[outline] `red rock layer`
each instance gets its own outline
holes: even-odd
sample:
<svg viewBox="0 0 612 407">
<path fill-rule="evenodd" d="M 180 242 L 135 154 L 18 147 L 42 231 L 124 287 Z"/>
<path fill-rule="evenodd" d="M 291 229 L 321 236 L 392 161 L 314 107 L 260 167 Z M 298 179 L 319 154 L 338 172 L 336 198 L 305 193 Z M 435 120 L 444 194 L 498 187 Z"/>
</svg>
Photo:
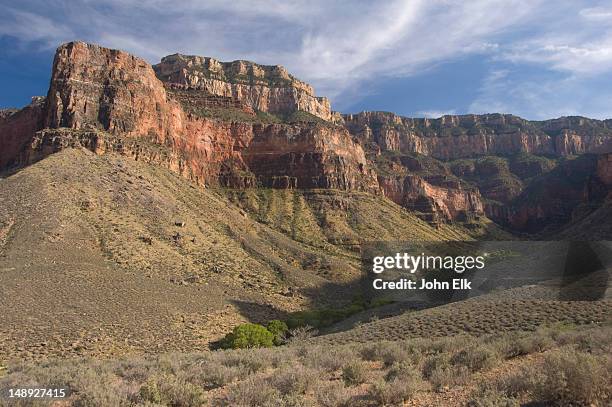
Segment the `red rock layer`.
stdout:
<svg viewBox="0 0 612 407">
<path fill-rule="evenodd" d="M 8 111 L 0 112 L 0 169 L 17 165 L 19 160 L 19 155 L 23 149 L 27 148 L 35 132 L 42 128 L 44 112 L 44 98 L 33 98 L 32 103 L 19 111 Z"/>
<path fill-rule="evenodd" d="M 355 134 L 369 134 L 383 151 L 399 151 L 405 153 L 417 153 L 445 160 L 495 154 L 511 154 L 520 152 L 561 156 L 590 152 L 595 150 L 610 140 L 612 133 L 612 121 L 600 121 L 583 118 L 565 118 L 552 120 L 545 122 L 529 122 L 516 116 L 501 114 L 450 116 L 444 116 L 438 119 L 430 119 L 408 118 L 385 112 L 363 112 L 358 114 L 344 116 L 345 125 Z M 594 131 L 603 128 L 603 132 Z"/>
<path fill-rule="evenodd" d="M 481 196 L 477 190 L 468 190 L 458 184 L 452 185 L 433 185 L 422 178 L 414 175 L 392 177 L 379 177 L 381 187 L 385 195 L 395 202 L 409 209 L 419 212 L 425 220 L 434 223 L 449 220 L 469 221 L 484 215 L 484 207 Z"/>
<path fill-rule="evenodd" d="M 224 122 L 198 117 L 184 112 L 179 103 L 170 97 L 148 63 L 124 52 L 74 41 L 59 47 L 55 57 L 44 122 L 44 128 L 67 128 L 75 130 L 101 130 L 126 139 L 140 139 L 169 147 L 180 161 L 169 166 L 203 185 L 254 186 L 259 184 L 276 187 L 359 189 L 374 191 L 377 187 L 375 176 L 369 169 L 361 146 L 353 141 L 345 129 L 331 125 L 306 123 L 298 125 L 273 124 L 267 125 L 237 122 Z"/>
</svg>

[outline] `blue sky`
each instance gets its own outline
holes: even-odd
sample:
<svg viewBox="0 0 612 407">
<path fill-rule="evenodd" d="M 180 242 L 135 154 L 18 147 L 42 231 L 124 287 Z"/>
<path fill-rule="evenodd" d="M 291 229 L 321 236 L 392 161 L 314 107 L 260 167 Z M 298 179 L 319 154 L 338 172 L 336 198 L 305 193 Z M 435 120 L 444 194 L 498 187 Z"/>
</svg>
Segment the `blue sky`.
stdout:
<svg viewBox="0 0 612 407">
<path fill-rule="evenodd" d="M 297 77 L 313 84 L 318 95 L 331 97 L 333 109 L 345 112 L 368 110 L 387 110 L 408 116 L 435 117 L 445 114 L 500 112 L 516 114 L 529 119 L 543 119 L 569 115 L 580 115 L 597 118 L 612 118 L 612 5 L 610 1 L 556 0 L 498 0 L 310 1 L 277 0 L 263 1 L 222 0 L 169 2 L 160 0 L 62 1 L 0 1 L 0 107 L 23 106 L 34 95 L 44 95 L 47 90 L 54 49 L 64 41 L 81 40 L 129 51 L 155 64 L 162 56 L 177 52 L 210 56 L 223 60 L 247 59 L 266 64 L 283 64 Z"/>
</svg>

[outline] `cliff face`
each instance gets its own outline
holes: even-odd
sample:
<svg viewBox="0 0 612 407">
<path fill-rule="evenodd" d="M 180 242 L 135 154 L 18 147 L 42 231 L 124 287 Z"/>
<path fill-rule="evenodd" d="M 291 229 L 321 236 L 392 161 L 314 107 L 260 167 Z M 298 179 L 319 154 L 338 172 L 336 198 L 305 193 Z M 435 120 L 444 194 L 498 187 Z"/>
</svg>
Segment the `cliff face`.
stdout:
<svg viewBox="0 0 612 407">
<path fill-rule="evenodd" d="M 53 129 L 66 128 L 79 132 L 75 135 L 69 132 L 50 132 L 39 134 L 35 144 L 36 154 L 24 154 L 29 157 L 40 157 L 43 152 L 76 143 L 100 152 L 115 150 L 131 156 L 149 160 L 151 154 L 142 154 L 134 140 L 168 147 L 172 153 L 170 159 L 151 159 L 156 162 L 166 163 L 169 167 L 203 185 L 222 185 L 240 187 L 261 185 L 277 187 L 358 189 L 374 191 L 377 187 L 374 174 L 369 170 L 362 148 L 352 140 L 347 131 L 337 126 L 306 123 L 299 125 L 250 123 L 209 119 L 186 113 L 178 102 L 169 96 L 149 64 L 124 52 L 83 43 L 76 42 L 62 45 L 56 53 L 51 82 L 44 114 L 44 128 Z M 26 146 L 39 126 L 31 120 L 28 128 L 15 127 L 15 136 L 5 140 L 17 150 Z M 70 138 L 66 143 L 57 140 L 63 136 Z M 17 145 L 13 139 L 26 140 Z M 21 133 L 29 133 L 29 137 L 21 138 Z M 125 143 L 117 143 L 116 137 L 123 139 Z M 99 136 L 106 132 L 113 137 Z"/>
<path fill-rule="evenodd" d="M 117 134 L 121 133 L 127 136 L 149 135 L 161 141 L 182 129 L 182 115 L 178 103 L 168 100 L 164 88 L 157 79 L 150 65 L 143 60 L 124 52 L 78 42 L 72 42 L 59 47 L 55 56 L 50 87 L 47 98 L 48 107 L 45 123 L 46 128 L 66 127 L 75 129 L 86 128 L 98 128 Z"/>
<path fill-rule="evenodd" d="M 345 124 L 353 134 L 360 135 L 369 134 L 383 151 L 393 151 L 422 154 L 445 160 L 465 158 L 484 155 L 525 153 L 561 156 L 591 152 L 610 141 L 612 137 L 612 122 L 575 117 L 558 119 L 540 122 L 531 122 L 512 115 L 501 114 L 446 116 L 437 119 L 408 118 L 385 112 L 363 112 L 358 114 L 343 116 Z"/>
<path fill-rule="evenodd" d="M 561 161 L 557 167 L 530 183 L 515 199 L 503 205 L 496 203 L 489 203 L 485 209 L 488 216 L 501 224 L 513 229 L 527 232 L 538 232 L 544 230 L 553 230 L 571 221 L 577 220 L 592 212 L 604 202 L 612 189 L 612 179 L 609 174 L 612 166 L 612 153 L 605 154 L 586 154 L 574 159 Z"/>
<path fill-rule="evenodd" d="M 612 187 L 612 153 L 608 153 L 606 154 L 602 154 L 598 157 L 597 168 L 597 175 L 600 180 L 607 186 Z"/>
<path fill-rule="evenodd" d="M 20 111 L 0 111 L 0 169 L 31 163 L 63 148 L 81 146 L 100 154 L 111 151 L 166 167 L 203 186 L 294 188 L 326 188 L 381 193 L 433 223 L 456 220 L 471 221 L 484 215 L 515 229 L 532 231 L 556 219 L 564 221 L 575 218 L 602 199 L 611 188 L 611 160 L 612 122 L 573 117 L 535 123 L 505 114 L 448 116 L 437 119 L 410 119 L 388 113 L 372 112 L 341 116 L 331 114 L 327 99 L 316 98 L 311 87 L 288 74 L 281 66 L 262 66 L 246 61 L 222 63 L 210 58 L 174 55 L 165 58 L 155 67 L 127 53 L 75 41 L 59 47 L 55 57 L 49 93 Z M 566 156 L 593 151 L 601 155 L 596 159 L 566 163 L 557 167 L 557 162 Z M 530 155 L 543 154 L 550 158 Z"/>
<path fill-rule="evenodd" d="M 362 148 L 352 140 L 349 134 L 345 129 L 317 124 L 285 125 L 255 125 L 253 141 L 242 151 L 242 155 L 250 170 L 258 176 L 264 186 L 275 187 L 320 188 L 327 188 L 376 192 L 378 188 L 375 173 L 370 168 Z"/>
<path fill-rule="evenodd" d="M 416 175 L 406 175 L 408 176 L 384 177 L 379 178 L 381 187 L 387 197 L 395 202 L 411 210 L 415 211 L 426 221 L 435 224 L 450 220 L 467 221 L 475 220 L 484 215 L 484 205 L 481 197 L 477 190 L 464 189 L 460 183 L 435 185 Z"/>
<path fill-rule="evenodd" d="M 0 111 L 0 169 L 17 165 L 19 161 L 19 155 L 22 150 L 28 146 L 35 132 L 42 128 L 44 116 L 44 98 L 34 97 L 31 104 L 20 110 L 16 111 Z"/>
<path fill-rule="evenodd" d="M 196 89 L 211 95 L 233 98 L 242 102 L 259 111 L 283 114 L 288 114 L 298 111 L 304 111 L 325 120 L 332 119 L 330 104 L 328 98 L 316 97 L 311 86 L 291 76 L 283 66 L 265 66 L 246 61 L 221 62 L 212 58 L 175 54 L 162 58 L 160 63 L 154 66 L 157 75 L 164 83 L 183 86 L 190 89 Z"/>
</svg>

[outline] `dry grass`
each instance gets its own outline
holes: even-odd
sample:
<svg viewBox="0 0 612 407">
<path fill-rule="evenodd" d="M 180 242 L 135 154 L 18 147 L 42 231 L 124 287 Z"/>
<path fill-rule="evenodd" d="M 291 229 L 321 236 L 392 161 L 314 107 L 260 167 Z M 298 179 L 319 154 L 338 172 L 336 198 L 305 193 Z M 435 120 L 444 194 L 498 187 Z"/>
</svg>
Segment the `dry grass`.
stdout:
<svg viewBox="0 0 612 407">
<path fill-rule="evenodd" d="M 507 333 L 480 337 L 462 336 L 439 339 L 413 339 L 404 341 L 326 346 L 305 343 L 269 349 L 231 350 L 196 354 L 168 354 L 152 357 L 99 361 L 88 359 L 52 361 L 36 365 L 30 364 L 11 366 L 6 377 L 0 379 L 0 387 L 17 386 L 67 386 L 74 391 L 68 402 L 73 406 L 148 405 L 190 406 L 194 405 L 261 406 L 318 406 L 395 405 L 408 400 L 438 400 L 436 395 L 451 392 L 463 394 L 466 404 L 473 389 L 471 406 L 514 406 L 518 402 L 546 402 L 560 405 L 592 403 L 603 406 L 609 399 L 611 328 L 594 326 L 586 328 L 562 326 L 534 332 Z M 517 353 L 508 343 L 530 344 L 520 346 L 521 352 Z"/>
</svg>

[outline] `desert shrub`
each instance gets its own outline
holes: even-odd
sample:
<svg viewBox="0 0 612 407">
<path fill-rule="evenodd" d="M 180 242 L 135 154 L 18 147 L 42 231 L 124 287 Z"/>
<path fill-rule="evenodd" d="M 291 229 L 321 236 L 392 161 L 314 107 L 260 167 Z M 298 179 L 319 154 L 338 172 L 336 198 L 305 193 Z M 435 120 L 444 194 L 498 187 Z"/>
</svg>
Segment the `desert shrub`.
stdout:
<svg viewBox="0 0 612 407">
<path fill-rule="evenodd" d="M 470 375 L 469 369 L 464 366 L 450 366 L 448 367 L 438 367 L 432 371 L 428 379 L 433 389 L 438 391 L 450 388 L 454 386 L 465 384 L 469 379 Z"/>
<path fill-rule="evenodd" d="M 396 379 L 408 379 L 412 380 L 421 379 L 421 374 L 419 370 L 415 366 L 405 362 L 400 362 L 392 365 L 388 371 L 385 376 L 385 381 L 392 381 Z"/>
<path fill-rule="evenodd" d="M 113 370 L 116 375 L 123 378 L 125 381 L 142 382 L 146 380 L 151 374 L 153 369 L 151 364 L 140 360 L 120 360 L 116 365 Z"/>
<path fill-rule="evenodd" d="M 450 368 L 451 364 L 450 363 L 450 354 L 437 354 L 428 357 L 423 364 L 422 370 L 422 374 L 424 378 L 429 378 L 435 370 L 442 368 Z"/>
<path fill-rule="evenodd" d="M 349 393 L 341 381 L 320 381 L 315 386 L 315 392 L 318 405 L 325 407 L 340 407 L 349 405 L 350 395 Z"/>
<path fill-rule="evenodd" d="M 516 399 L 509 397 L 503 392 L 491 389 L 488 389 L 481 392 L 467 403 L 467 407 L 519 407 L 520 403 Z"/>
<path fill-rule="evenodd" d="M 140 388 L 139 395 L 143 401 L 158 404 L 170 405 L 174 407 L 187 407 L 197 405 L 202 405 L 206 403 L 206 398 L 202 389 L 195 385 L 180 379 L 172 375 L 165 375 L 161 376 L 155 376 L 148 379 Z"/>
<path fill-rule="evenodd" d="M 347 362 L 345 361 L 354 359 L 354 354 L 350 350 L 345 347 L 336 347 L 332 348 L 319 346 L 315 346 L 308 348 L 308 352 L 302 356 L 303 364 L 309 367 L 329 372 L 333 372 L 340 369 Z"/>
<path fill-rule="evenodd" d="M 319 371 L 299 365 L 277 370 L 271 380 L 272 385 L 283 395 L 292 394 L 303 394 L 307 391 L 312 388 L 319 375 Z"/>
<path fill-rule="evenodd" d="M 342 368 L 342 378 L 346 385 L 358 385 L 364 383 L 367 379 L 367 369 L 363 362 L 359 361 L 351 361 Z"/>
<path fill-rule="evenodd" d="M 376 343 L 371 343 L 363 346 L 360 350 L 360 355 L 364 360 L 369 361 L 375 361 L 380 360 L 383 349 L 387 344 L 387 342 L 374 342 Z"/>
<path fill-rule="evenodd" d="M 566 328 L 550 332 L 552 337 L 559 345 L 575 345 L 576 349 L 583 352 L 592 353 L 610 353 L 610 346 L 612 343 L 612 339 L 611 330 L 609 329 L 572 331 L 571 331 Z"/>
<path fill-rule="evenodd" d="M 281 395 L 275 402 L 274 407 L 314 407 L 312 400 L 303 395 L 297 394 L 290 394 L 286 395 Z"/>
<path fill-rule="evenodd" d="M 481 393 L 484 393 L 488 391 L 495 392 L 501 392 L 511 397 L 517 397 L 533 388 L 534 384 L 538 379 L 537 374 L 529 374 L 525 375 L 521 374 L 514 374 L 509 376 L 503 376 L 491 383 L 485 383 L 481 384 Z"/>
<path fill-rule="evenodd" d="M 182 365 L 186 362 L 185 358 L 188 356 L 186 354 L 178 353 L 168 353 L 160 354 L 156 356 L 152 363 L 158 373 L 159 372 L 176 375 L 182 371 Z"/>
<path fill-rule="evenodd" d="M 418 350 L 412 347 L 407 346 L 399 342 L 378 342 L 361 347 L 360 354 L 363 359 L 369 361 L 382 361 L 386 367 L 390 366 L 396 363 L 404 362 L 409 363 L 416 363 L 420 360 L 420 355 Z"/>
<path fill-rule="evenodd" d="M 231 406 L 249 406 L 270 407 L 279 405 L 278 401 L 281 397 L 280 393 L 263 378 L 248 378 L 248 379 L 240 382 L 230 387 L 225 396 L 225 404 Z"/>
<path fill-rule="evenodd" d="M 191 383 L 197 384 L 206 389 L 211 389 L 221 387 L 231 383 L 238 379 L 247 377 L 250 373 L 244 366 L 225 366 L 215 361 L 206 363 L 199 366 L 192 366 L 186 370 L 185 375 Z"/>
<path fill-rule="evenodd" d="M 539 401 L 554 402 L 565 405 L 575 403 L 593 404 L 607 399 L 611 394 L 609 385 L 611 378 L 611 363 L 608 357 L 598 357 L 568 349 L 562 349 L 545 356 L 543 366 L 536 369 L 532 366 L 523 371 L 523 375 L 535 376 L 536 380 L 529 382 L 531 392 Z"/>
<path fill-rule="evenodd" d="M 274 345 L 274 335 L 263 326 L 258 324 L 247 323 L 238 326 L 221 341 L 221 347 L 234 349 L 245 348 L 270 347 Z"/>
<path fill-rule="evenodd" d="M 294 344 L 302 342 L 316 335 L 317 331 L 313 327 L 309 325 L 305 325 L 289 330 L 288 333 L 289 337 L 287 341 L 290 344 Z"/>
<path fill-rule="evenodd" d="M 499 358 L 498 354 L 488 346 L 484 345 L 475 345 L 462 350 L 453 355 L 449 361 L 454 365 L 459 365 L 467 367 L 472 372 L 489 369 L 497 363 Z"/>
<path fill-rule="evenodd" d="M 80 364 L 76 366 L 72 366 L 72 372 L 68 369 L 59 366 L 47 371 L 38 377 L 36 381 L 44 387 L 61 386 L 66 386 L 71 389 L 74 395 L 73 405 L 81 407 L 100 407 L 110 405 L 115 405 L 120 406 L 129 404 L 126 402 L 131 396 L 130 392 L 123 384 L 116 381 L 116 376 L 112 374 L 101 364 L 103 362 L 95 361 L 92 366 L 88 366 Z M 58 383 L 57 380 L 63 380 L 63 383 Z M 47 378 L 43 377 L 48 374 Z M 54 374 L 58 374 L 57 378 Z"/>
<path fill-rule="evenodd" d="M 383 380 L 379 380 L 373 383 L 368 390 L 368 395 L 377 402 L 378 405 L 401 405 L 404 401 L 409 399 L 418 391 L 423 389 L 422 381 L 405 380 L 397 378 L 389 382 Z"/>
<path fill-rule="evenodd" d="M 293 363 L 298 358 L 295 352 L 295 348 L 289 347 L 275 347 L 273 348 L 262 348 L 258 350 L 257 355 L 260 358 L 265 361 L 268 367 L 277 368 Z"/>
<path fill-rule="evenodd" d="M 147 401 L 152 403 L 161 404 L 164 400 L 161 393 L 156 381 L 152 379 L 150 379 L 141 386 L 139 392 L 140 396 L 143 401 Z"/>
<path fill-rule="evenodd" d="M 405 349 L 400 345 L 402 344 L 395 342 L 397 343 L 390 343 L 383 349 L 381 349 L 381 359 L 383 363 L 386 367 L 393 365 L 395 363 L 410 363 L 414 361 L 415 357 Z"/>
<path fill-rule="evenodd" d="M 288 330 L 288 327 L 286 323 L 279 320 L 272 320 L 266 325 L 266 329 L 274 335 L 273 341 L 276 346 L 280 345 L 284 342 L 285 336 Z"/>
<path fill-rule="evenodd" d="M 537 353 L 542 352 L 551 348 L 555 345 L 555 341 L 544 331 L 539 331 L 518 337 L 515 335 L 506 336 L 491 343 L 491 347 L 497 349 L 498 353 L 506 358 L 512 358 L 533 353 Z"/>
<path fill-rule="evenodd" d="M 236 350 L 216 353 L 216 360 L 224 366 L 241 368 L 249 374 L 255 373 L 270 366 L 270 362 L 261 351 L 255 352 L 248 350 Z"/>
<path fill-rule="evenodd" d="M 426 359 L 423 365 L 422 372 L 423 376 L 430 382 L 434 390 L 438 391 L 442 389 L 465 383 L 469 379 L 470 373 L 469 369 L 465 366 L 461 365 L 453 365 L 450 360 L 451 356 L 448 354 L 444 353 L 431 356 Z"/>
<path fill-rule="evenodd" d="M 335 323 L 347 318 L 366 309 L 366 305 L 361 301 L 355 301 L 348 305 L 340 308 L 325 308 L 295 312 L 290 315 L 287 320 L 288 327 L 292 329 L 307 325 L 318 329 L 330 326 Z"/>
<path fill-rule="evenodd" d="M 469 345 L 473 340 L 473 338 L 466 336 L 461 336 L 453 336 L 436 339 L 432 341 L 425 341 L 420 344 L 423 346 L 422 352 L 428 354 L 437 354 L 441 353 L 454 352 L 459 350 Z"/>
</svg>

